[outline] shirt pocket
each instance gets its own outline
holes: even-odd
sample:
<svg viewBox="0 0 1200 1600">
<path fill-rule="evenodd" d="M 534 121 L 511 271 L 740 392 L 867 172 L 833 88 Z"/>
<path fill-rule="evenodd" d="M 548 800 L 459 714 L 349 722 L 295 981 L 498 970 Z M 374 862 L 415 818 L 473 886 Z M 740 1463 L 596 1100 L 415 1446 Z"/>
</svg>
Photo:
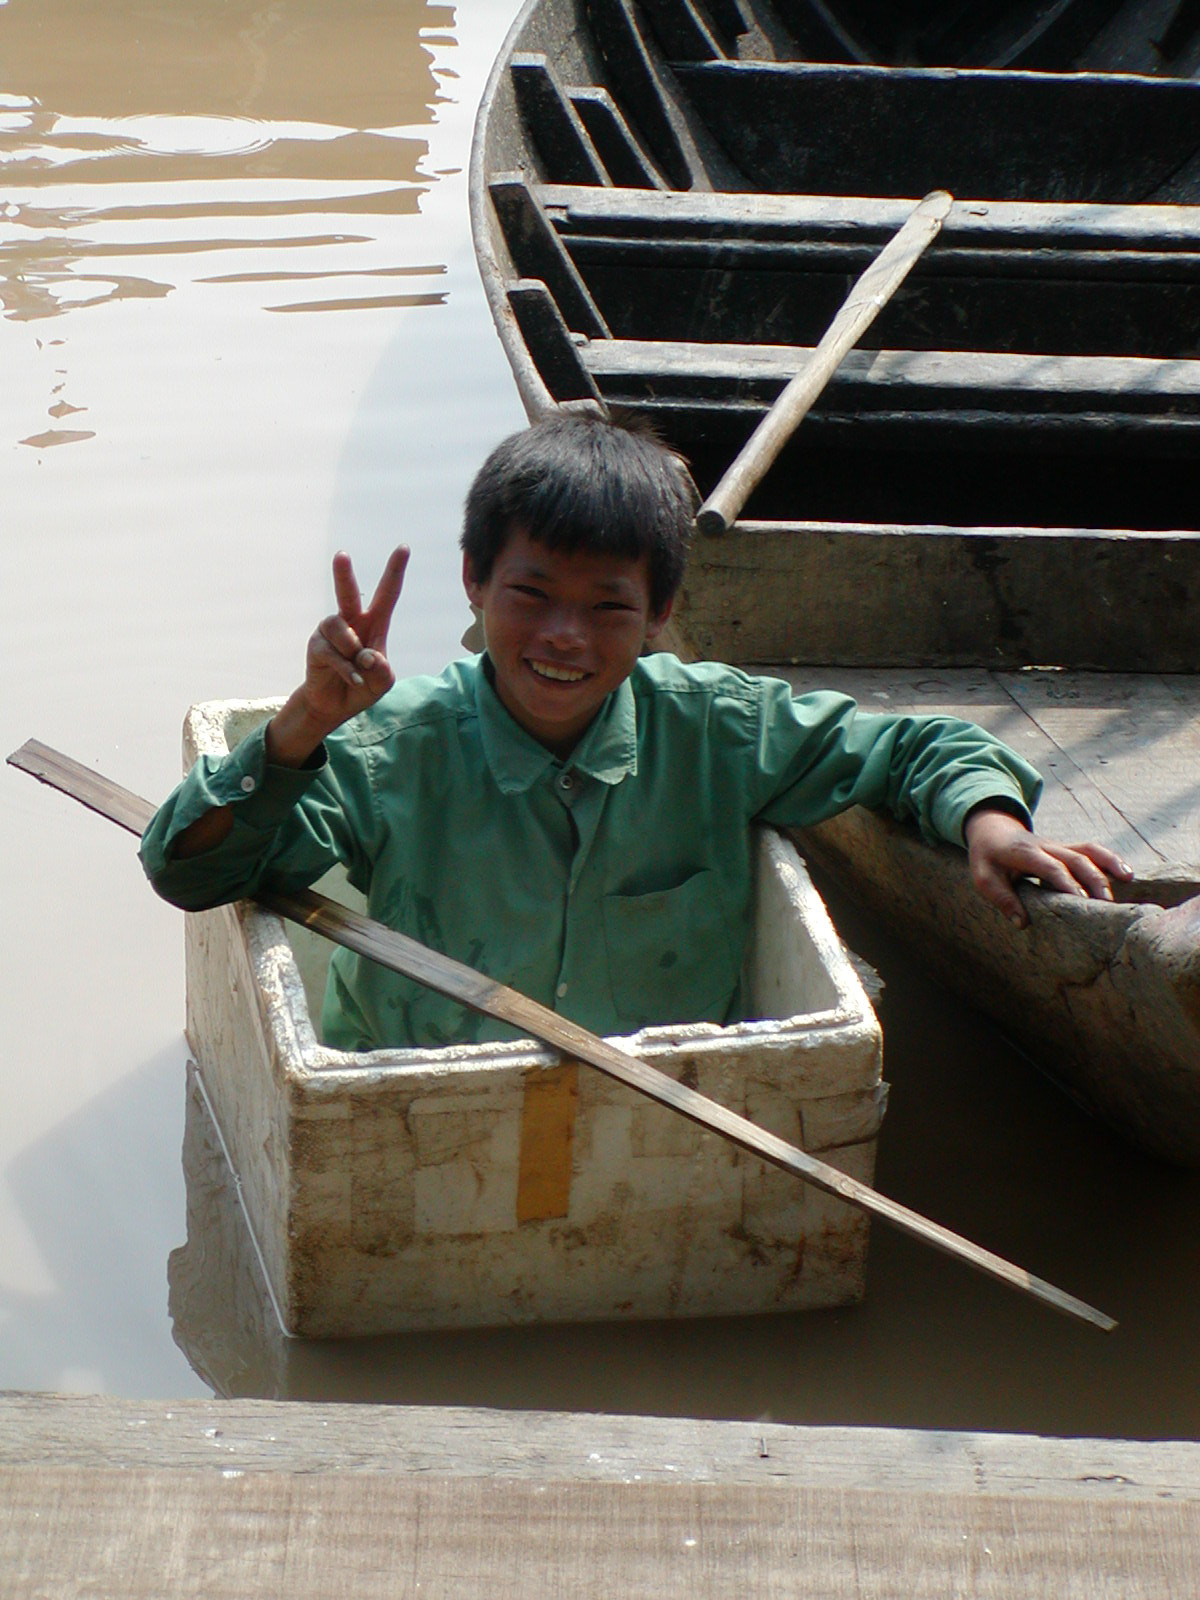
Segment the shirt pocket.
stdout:
<svg viewBox="0 0 1200 1600">
<path fill-rule="evenodd" d="M 705 868 L 675 887 L 639 894 L 609 894 L 601 901 L 603 928 L 613 1008 L 617 1017 L 628 1028 L 679 1022 L 724 1021 L 738 984 L 742 943 L 733 936 L 716 872 Z"/>
</svg>

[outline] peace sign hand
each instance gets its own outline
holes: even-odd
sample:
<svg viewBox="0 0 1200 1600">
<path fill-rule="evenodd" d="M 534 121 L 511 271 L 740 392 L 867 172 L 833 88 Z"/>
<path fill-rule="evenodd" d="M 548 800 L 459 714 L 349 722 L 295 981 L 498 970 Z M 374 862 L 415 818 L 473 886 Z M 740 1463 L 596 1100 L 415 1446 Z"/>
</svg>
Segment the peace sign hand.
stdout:
<svg viewBox="0 0 1200 1600">
<path fill-rule="evenodd" d="M 299 767 L 331 731 L 376 702 L 393 684 L 396 678 L 386 654 L 389 625 L 402 588 L 410 551 L 401 545 L 391 553 L 369 606 L 365 608 L 349 554 L 340 550 L 332 560 L 337 611 L 320 623 L 308 642 L 305 681 L 271 722 L 268 732 L 268 756 L 274 763 Z"/>
</svg>

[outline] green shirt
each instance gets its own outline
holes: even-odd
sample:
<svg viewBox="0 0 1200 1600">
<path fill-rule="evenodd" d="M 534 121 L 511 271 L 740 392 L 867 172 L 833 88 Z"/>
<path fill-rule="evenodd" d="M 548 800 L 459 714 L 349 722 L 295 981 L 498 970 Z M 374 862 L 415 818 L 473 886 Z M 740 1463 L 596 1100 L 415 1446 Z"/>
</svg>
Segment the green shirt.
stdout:
<svg viewBox="0 0 1200 1600">
<path fill-rule="evenodd" d="M 374 917 L 605 1034 L 671 1021 L 728 1021 L 738 1017 L 740 968 L 752 897 L 752 820 L 807 826 L 858 802 L 915 819 L 926 838 L 960 842 L 963 817 L 984 799 L 999 798 L 1027 817 L 1041 787 L 1036 771 L 981 729 L 956 719 L 870 715 L 834 692 L 794 697 L 785 682 L 654 653 L 609 697 L 569 759 L 560 762 L 515 722 L 496 697 L 486 656 L 455 663 L 439 678 L 399 682 L 376 706 L 340 728 L 302 771 L 268 765 L 261 729 L 224 758 L 203 757 L 151 821 L 142 844 L 142 862 L 158 893 L 189 910 L 251 894 L 263 882 L 291 888 L 309 884 L 341 860 Z M 508 1030 L 339 947 L 332 959 L 322 1030 L 328 1044 L 352 1050 L 391 1044 L 433 1046 L 513 1035 Z M 231 805 L 234 827 L 216 851 L 173 860 L 172 840 L 208 808 Z"/>
</svg>

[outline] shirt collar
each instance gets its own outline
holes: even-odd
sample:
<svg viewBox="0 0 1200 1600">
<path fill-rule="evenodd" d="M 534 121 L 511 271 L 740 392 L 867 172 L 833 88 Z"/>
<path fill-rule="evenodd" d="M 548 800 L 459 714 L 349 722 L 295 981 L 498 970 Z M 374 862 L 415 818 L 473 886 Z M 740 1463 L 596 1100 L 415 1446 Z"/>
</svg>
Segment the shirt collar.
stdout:
<svg viewBox="0 0 1200 1600">
<path fill-rule="evenodd" d="M 491 681 L 493 669 L 486 654 L 479 658 L 476 680 L 476 702 L 484 756 L 501 792 L 516 793 L 527 791 L 552 768 L 560 765 L 556 757 L 522 728 L 502 704 Z M 613 786 L 637 771 L 636 700 L 627 678 L 608 696 L 567 762 L 563 764 Z"/>
</svg>

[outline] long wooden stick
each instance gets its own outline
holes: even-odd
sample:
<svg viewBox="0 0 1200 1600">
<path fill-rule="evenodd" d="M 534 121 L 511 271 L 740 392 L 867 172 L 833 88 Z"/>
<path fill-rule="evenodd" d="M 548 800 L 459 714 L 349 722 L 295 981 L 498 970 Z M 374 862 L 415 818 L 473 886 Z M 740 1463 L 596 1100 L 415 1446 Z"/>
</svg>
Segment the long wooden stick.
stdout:
<svg viewBox="0 0 1200 1600">
<path fill-rule="evenodd" d="M 844 359 L 890 299 L 938 232 L 953 202 L 950 193 L 938 189 L 925 197 L 856 283 L 800 373 L 787 384 L 697 514 L 696 523 L 703 534 L 721 534 L 732 525 L 751 494 Z"/>
<path fill-rule="evenodd" d="M 1056 1309 L 1108 1332 L 1117 1326 L 1112 1318 L 1008 1261 L 946 1229 L 787 1142 L 516 991 L 310 889 L 295 892 L 262 890 L 253 898 L 260 905 L 472 1009 L 512 1025 L 565 1054 L 584 1061 L 640 1093 L 790 1173 Z M 58 789 L 132 832 L 140 835 L 153 814 L 154 806 L 86 767 L 34 740 L 7 757 L 9 763 Z"/>
</svg>

